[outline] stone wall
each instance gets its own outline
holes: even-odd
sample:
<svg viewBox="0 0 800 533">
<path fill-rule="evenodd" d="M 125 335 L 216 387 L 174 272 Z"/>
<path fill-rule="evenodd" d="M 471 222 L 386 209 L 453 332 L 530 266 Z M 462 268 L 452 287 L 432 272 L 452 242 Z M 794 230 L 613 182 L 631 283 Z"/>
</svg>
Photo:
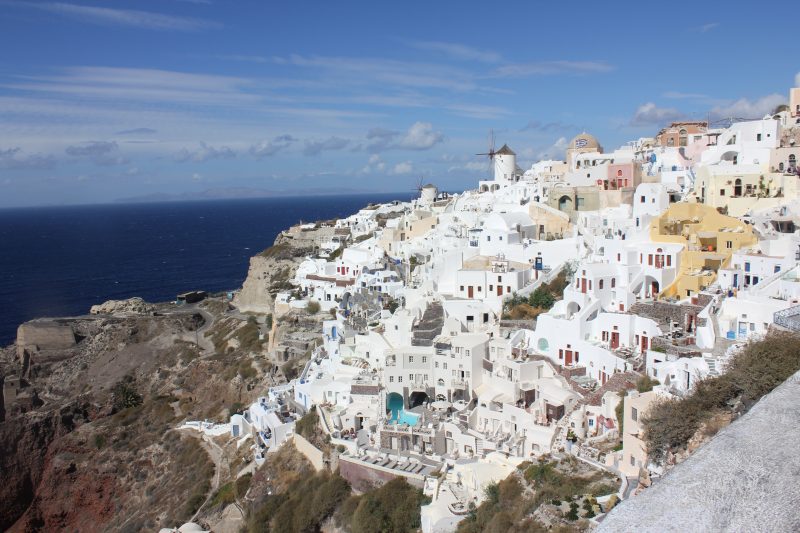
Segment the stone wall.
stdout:
<svg viewBox="0 0 800 533">
<path fill-rule="evenodd" d="M 424 483 L 424 479 L 421 475 L 411 474 L 403 474 L 399 472 L 374 465 L 369 465 L 349 456 L 339 456 L 339 472 L 341 476 L 349 482 L 353 489 L 363 492 L 372 488 L 380 486 L 397 477 L 404 477 L 408 483 L 418 488 L 422 488 Z"/>
</svg>

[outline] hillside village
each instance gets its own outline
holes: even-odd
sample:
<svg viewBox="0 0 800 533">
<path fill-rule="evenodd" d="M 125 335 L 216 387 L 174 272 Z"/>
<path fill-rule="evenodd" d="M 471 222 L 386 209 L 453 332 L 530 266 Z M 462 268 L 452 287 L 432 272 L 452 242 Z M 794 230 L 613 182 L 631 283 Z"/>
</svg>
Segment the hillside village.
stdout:
<svg viewBox="0 0 800 533">
<path fill-rule="evenodd" d="M 230 419 L 230 431 L 260 464 L 293 436 L 298 419 L 314 411 L 329 442 L 338 447 L 338 472 L 358 490 L 401 476 L 432 499 L 421 511 L 422 531 L 450 531 L 485 498 L 486 486 L 543 457 L 575 456 L 592 468 L 617 476 L 616 489 L 597 499 L 598 512 L 648 486 L 676 461 L 654 461 L 648 454 L 638 423 L 658 399 L 686 397 L 700 380 L 724 374 L 729 360 L 746 342 L 775 330 L 800 331 L 800 166 L 800 88 L 790 90 L 790 104 L 760 119 L 735 121 L 717 128 L 706 122 L 674 122 L 655 134 L 607 152 L 595 137 L 585 132 L 571 140 L 562 161 L 539 161 L 526 170 L 518 166 L 515 152 L 507 145 L 488 153 L 494 176 L 459 194 L 446 193 L 427 183 L 414 201 L 371 205 L 344 219 L 293 228 L 294 237 L 315 239 L 309 253 L 274 297 L 274 320 L 304 309 L 330 317 L 322 322 L 322 340 L 291 382 L 266 390 L 256 402 Z M 233 301 L 241 310 L 273 307 L 265 289 L 239 293 Z M 303 350 L 281 352 L 282 361 L 301 357 Z"/>
</svg>

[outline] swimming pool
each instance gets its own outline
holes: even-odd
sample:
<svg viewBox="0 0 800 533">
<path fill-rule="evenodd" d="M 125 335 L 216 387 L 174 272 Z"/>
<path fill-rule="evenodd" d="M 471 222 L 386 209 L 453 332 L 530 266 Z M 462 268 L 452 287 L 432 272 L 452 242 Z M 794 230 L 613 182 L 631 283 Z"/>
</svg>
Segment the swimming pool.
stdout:
<svg viewBox="0 0 800 533">
<path fill-rule="evenodd" d="M 415 426 L 419 421 L 420 415 L 414 413 L 408 412 L 403 409 L 392 412 L 392 417 L 389 421 L 395 421 L 402 424 L 404 423 L 410 426 Z"/>
<path fill-rule="evenodd" d="M 419 421 L 420 415 L 405 411 L 404 404 L 402 396 L 396 393 L 390 393 L 387 397 L 387 410 L 391 412 L 390 422 L 395 422 L 408 424 L 410 426 L 415 426 Z"/>
</svg>

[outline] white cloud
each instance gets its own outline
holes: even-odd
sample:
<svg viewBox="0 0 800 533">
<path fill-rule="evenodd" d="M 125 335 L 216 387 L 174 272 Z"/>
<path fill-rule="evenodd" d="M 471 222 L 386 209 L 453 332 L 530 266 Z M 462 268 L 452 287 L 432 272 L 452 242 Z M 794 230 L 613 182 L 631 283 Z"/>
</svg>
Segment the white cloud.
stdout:
<svg viewBox="0 0 800 533">
<path fill-rule="evenodd" d="M 714 107 L 710 113 L 713 118 L 747 118 L 751 119 L 760 118 L 770 113 L 779 105 L 787 103 L 785 96 L 778 94 L 771 94 L 752 101 L 746 98 L 741 98 L 729 104 Z"/>
<path fill-rule="evenodd" d="M 226 146 L 215 147 L 207 144 L 201 141 L 200 145 L 197 149 L 191 150 L 184 148 L 175 155 L 175 160 L 181 162 L 203 162 L 214 159 L 230 159 L 236 156 L 235 152 L 230 148 Z"/>
<path fill-rule="evenodd" d="M 563 160 L 565 156 L 565 151 L 568 145 L 568 141 L 567 138 L 562 136 L 555 141 L 552 145 L 539 152 L 536 157 L 537 160 Z"/>
<path fill-rule="evenodd" d="M 298 140 L 287 134 L 286 134 L 275 137 L 274 139 L 267 141 L 262 141 L 259 143 L 252 145 L 249 150 L 249 153 L 257 159 L 261 159 L 265 157 L 271 156 L 287 149 L 292 144 Z"/>
<path fill-rule="evenodd" d="M 74 145 L 70 145 L 65 149 L 65 153 L 70 156 L 80 158 L 87 158 L 91 160 L 96 164 L 104 166 L 122 164 L 127 164 L 128 160 L 118 154 L 118 146 L 116 142 L 112 141 L 91 141 Z"/>
<path fill-rule="evenodd" d="M 397 163 L 392 169 L 390 173 L 394 175 L 402 175 L 409 174 L 413 172 L 413 165 L 410 160 L 405 162 Z"/>
<path fill-rule="evenodd" d="M 399 132 L 382 128 L 374 128 L 368 132 L 367 137 L 368 143 L 367 150 L 373 152 L 378 152 L 386 150 L 395 149 L 419 151 L 427 150 L 444 141 L 444 136 L 442 132 L 434 130 L 431 123 L 418 121 L 410 126 L 408 130 L 404 133 Z"/>
<path fill-rule="evenodd" d="M 398 147 L 411 150 L 426 150 L 431 148 L 437 144 L 443 142 L 444 138 L 443 134 L 438 131 L 434 131 L 431 123 L 425 122 L 417 122 L 411 126 L 406 134 L 398 143 Z"/>
<path fill-rule="evenodd" d="M 10 5 L 36 9 L 52 13 L 71 17 L 80 21 L 94 24 L 124 26 L 155 30 L 186 31 L 195 31 L 206 28 L 219 27 L 218 23 L 191 18 L 181 17 L 137 10 L 132 10 L 80 5 L 60 2 L 47 2 L 39 3 L 17 2 Z"/>
<path fill-rule="evenodd" d="M 386 164 L 378 154 L 374 154 L 369 157 L 367 164 L 361 170 L 361 174 L 366 174 L 383 173 L 386 169 Z"/>
<path fill-rule="evenodd" d="M 697 30 L 703 33 L 705 33 L 712 30 L 713 29 L 717 28 L 720 24 L 719 22 L 710 22 L 712 23 L 707 23 L 697 27 Z"/>
<path fill-rule="evenodd" d="M 649 102 L 639 106 L 633 116 L 630 122 L 630 126 L 638 127 L 660 125 L 682 118 L 683 114 L 674 108 L 664 108 L 658 107 L 654 102 Z"/>
<path fill-rule="evenodd" d="M 0 148 L 0 168 L 7 169 L 40 168 L 46 168 L 50 167 L 54 164 L 55 160 L 52 156 L 37 154 L 32 154 L 28 155 L 24 154 L 21 148 L 17 147 L 13 148 L 5 149 Z"/>
</svg>

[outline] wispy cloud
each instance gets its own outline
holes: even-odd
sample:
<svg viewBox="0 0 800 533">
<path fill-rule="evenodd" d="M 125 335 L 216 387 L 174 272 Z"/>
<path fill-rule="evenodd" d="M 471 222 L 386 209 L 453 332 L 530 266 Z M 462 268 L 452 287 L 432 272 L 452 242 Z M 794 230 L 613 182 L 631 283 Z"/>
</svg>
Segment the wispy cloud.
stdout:
<svg viewBox="0 0 800 533">
<path fill-rule="evenodd" d="M 504 65 L 497 68 L 493 71 L 493 76 L 504 77 L 523 77 L 545 75 L 606 73 L 615 70 L 614 66 L 605 61 L 579 61 L 557 60 L 555 61 L 545 61 L 511 64 Z"/>
<path fill-rule="evenodd" d="M 268 63 L 272 59 L 264 56 L 252 55 L 230 54 L 218 54 L 211 57 L 221 60 L 238 62 L 259 63 Z"/>
<path fill-rule="evenodd" d="M 704 33 L 708 32 L 720 26 L 720 22 L 711 22 L 699 26 L 695 28 L 695 30 Z"/>
<path fill-rule="evenodd" d="M 157 130 L 151 128 L 143 127 L 135 128 L 116 132 L 116 135 L 122 136 L 131 135 L 151 135 L 157 133 Z"/>
<path fill-rule="evenodd" d="M 485 63 L 498 63 L 502 61 L 502 57 L 497 53 L 478 49 L 464 44 L 433 41 L 419 41 L 410 43 L 412 47 L 423 50 L 438 53 L 453 59 L 460 60 L 475 61 Z"/>
<path fill-rule="evenodd" d="M 531 131 L 535 131 L 545 133 L 550 133 L 554 132 L 579 129 L 575 125 L 559 122 L 543 122 L 536 120 L 531 120 L 519 130 L 520 132 Z"/>
<path fill-rule="evenodd" d="M 220 27 L 220 23 L 198 19 L 144 11 L 81 5 L 77 4 L 57 2 L 8 2 L 7 5 L 30 8 L 70 17 L 79 21 L 95 24 L 132 27 L 152 30 L 173 31 L 196 31 L 204 29 Z"/>
</svg>

